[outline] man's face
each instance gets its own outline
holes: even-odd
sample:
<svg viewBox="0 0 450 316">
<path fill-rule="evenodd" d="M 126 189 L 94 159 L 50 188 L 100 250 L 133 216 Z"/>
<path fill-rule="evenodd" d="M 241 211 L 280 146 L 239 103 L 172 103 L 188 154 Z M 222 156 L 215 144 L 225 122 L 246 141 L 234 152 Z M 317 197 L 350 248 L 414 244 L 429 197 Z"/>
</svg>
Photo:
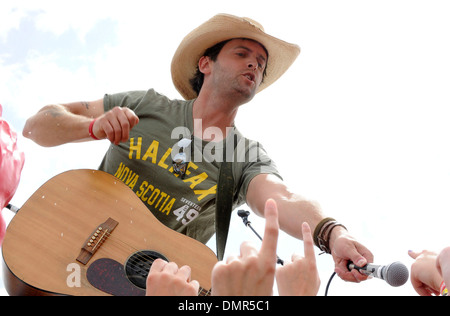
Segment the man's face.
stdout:
<svg viewBox="0 0 450 316">
<path fill-rule="evenodd" d="M 263 75 L 268 57 L 265 50 L 262 45 L 255 41 L 242 39 L 233 39 L 226 44 L 222 49 L 213 65 L 211 74 L 216 87 L 220 87 L 224 89 L 229 93 L 233 93 L 245 98 L 246 102 L 250 101 L 254 96 L 263 79 Z"/>
</svg>

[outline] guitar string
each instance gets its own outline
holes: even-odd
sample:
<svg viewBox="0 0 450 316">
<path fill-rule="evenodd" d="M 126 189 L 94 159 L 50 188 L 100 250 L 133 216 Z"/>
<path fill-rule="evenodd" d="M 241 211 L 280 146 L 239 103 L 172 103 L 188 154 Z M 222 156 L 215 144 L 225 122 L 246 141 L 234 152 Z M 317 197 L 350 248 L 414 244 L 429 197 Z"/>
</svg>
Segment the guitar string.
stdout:
<svg viewBox="0 0 450 316">
<path fill-rule="evenodd" d="M 137 273 L 138 270 L 143 270 L 146 268 L 147 276 L 149 272 L 147 270 L 150 270 L 150 266 L 154 261 L 153 257 L 148 256 L 141 251 L 131 246 L 125 242 L 121 240 L 114 237 L 111 237 L 111 233 L 108 232 L 103 235 L 107 238 L 100 243 L 104 243 L 108 239 L 112 240 L 109 245 L 119 247 L 119 244 L 121 244 L 125 247 L 128 247 L 130 251 L 135 251 L 135 258 L 132 260 L 128 259 L 127 264 L 129 266 L 136 271 L 136 275 L 136 276 L 143 277 Z M 138 266 L 140 262 L 144 266 L 142 267 Z"/>
<path fill-rule="evenodd" d="M 156 260 L 151 257 L 147 255 L 141 251 L 128 244 L 124 241 L 114 236 L 112 236 L 112 232 L 105 232 L 104 235 L 106 239 L 100 240 L 102 244 L 108 239 L 112 240 L 112 245 L 116 245 L 118 248 L 120 243 L 125 247 L 129 248 L 133 251 L 135 251 L 136 257 L 135 263 L 131 262 L 131 260 L 128 261 L 130 266 L 133 268 L 141 270 L 143 268 L 139 266 L 139 260 L 141 260 L 141 263 L 150 270 L 150 266 Z M 211 294 L 211 290 L 208 290 L 200 286 L 198 294 L 202 294 L 206 296 Z"/>
<path fill-rule="evenodd" d="M 135 260 L 136 264 L 134 266 L 138 266 L 138 268 L 142 268 L 140 267 L 139 266 L 139 261 L 140 259 L 142 263 L 142 264 L 146 266 L 150 271 L 150 265 L 156 260 L 152 258 L 153 257 L 147 255 L 141 251 L 129 245 L 125 242 L 124 241 L 114 237 L 112 237 L 114 245 L 116 241 L 125 245 L 133 250 L 135 250 L 137 255 Z M 206 296 L 211 294 L 211 290 L 207 290 L 204 288 L 200 286 L 199 288 L 198 295 L 202 294 Z M 111 233 L 108 232 L 107 238 L 111 237 Z M 133 266 L 133 263 L 132 264 L 130 259 L 130 265 Z M 147 264 L 148 262 L 152 263 L 148 266 Z"/>
<path fill-rule="evenodd" d="M 125 246 L 130 248 L 132 250 L 130 251 L 134 251 L 137 253 L 142 253 L 142 251 L 137 249 L 134 247 L 119 239 L 115 238 L 115 236 L 114 236 L 111 238 L 110 237 L 112 236 L 112 232 L 106 231 L 108 232 L 104 231 L 106 232 L 102 235 L 106 237 L 106 239 L 100 239 L 98 240 L 102 242 L 99 244 L 102 244 L 108 239 L 113 239 L 113 241 L 117 241 L 116 240 Z M 140 255 L 143 261 L 149 261 L 153 263 L 154 259 L 151 257 L 144 254 L 145 255 Z M 97 243 L 95 247 L 99 246 L 98 245 Z"/>
<path fill-rule="evenodd" d="M 139 260 L 141 260 L 141 263 L 150 270 L 150 267 L 152 263 L 156 260 L 152 258 L 153 257 L 147 255 L 140 250 L 139 250 L 128 244 L 122 240 L 117 238 L 114 236 L 111 238 L 113 242 L 112 244 L 118 245 L 118 243 L 120 243 L 129 248 L 135 251 L 136 256 L 135 263 L 133 263 L 129 259 L 130 266 L 138 269 L 142 269 L 142 267 L 139 267 Z M 207 290 L 204 288 L 200 286 L 199 288 L 198 295 L 202 294 L 203 295 L 207 296 L 211 294 L 211 290 Z M 106 236 L 108 240 L 110 238 L 112 233 L 108 232 Z M 148 265 L 147 263 L 151 263 L 151 264 Z"/>
</svg>

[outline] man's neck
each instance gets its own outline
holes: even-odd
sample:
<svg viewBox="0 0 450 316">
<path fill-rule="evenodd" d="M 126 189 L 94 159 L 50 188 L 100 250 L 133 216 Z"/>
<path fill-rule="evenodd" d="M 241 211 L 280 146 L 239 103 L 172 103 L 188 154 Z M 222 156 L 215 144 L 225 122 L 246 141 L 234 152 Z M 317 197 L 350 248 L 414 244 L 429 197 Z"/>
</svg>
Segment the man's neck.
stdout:
<svg viewBox="0 0 450 316">
<path fill-rule="evenodd" d="M 212 95 L 200 94 L 198 98 L 195 101 L 193 107 L 193 120 L 198 123 L 194 125 L 194 135 L 199 138 L 209 141 L 220 141 L 227 137 L 227 128 L 234 126 L 234 121 L 238 111 L 239 105 L 229 99 L 218 97 L 213 97 Z M 221 135 L 215 132 L 220 130 Z M 199 121 L 202 124 L 198 124 Z"/>
</svg>

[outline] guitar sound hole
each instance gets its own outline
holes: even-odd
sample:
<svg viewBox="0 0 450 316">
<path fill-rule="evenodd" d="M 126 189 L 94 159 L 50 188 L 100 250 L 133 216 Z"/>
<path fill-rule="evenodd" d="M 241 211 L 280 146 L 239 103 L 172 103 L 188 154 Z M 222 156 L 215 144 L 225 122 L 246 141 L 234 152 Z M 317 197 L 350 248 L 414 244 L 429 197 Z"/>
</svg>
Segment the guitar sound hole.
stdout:
<svg viewBox="0 0 450 316">
<path fill-rule="evenodd" d="M 146 289 L 146 281 L 153 261 L 159 258 L 168 261 L 168 259 L 161 254 L 153 251 L 147 250 L 139 251 L 131 255 L 128 259 L 125 264 L 125 270 L 127 278 L 136 286 L 142 289 Z"/>
</svg>

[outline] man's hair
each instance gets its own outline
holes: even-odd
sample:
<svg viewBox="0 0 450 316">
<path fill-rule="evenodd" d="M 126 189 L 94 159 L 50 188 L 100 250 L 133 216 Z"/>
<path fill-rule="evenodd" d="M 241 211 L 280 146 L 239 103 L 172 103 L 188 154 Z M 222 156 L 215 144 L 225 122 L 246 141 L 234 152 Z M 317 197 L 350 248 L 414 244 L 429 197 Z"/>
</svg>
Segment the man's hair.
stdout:
<svg viewBox="0 0 450 316">
<path fill-rule="evenodd" d="M 203 55 L 203 56 L 208 57 L 213 61 L 215 62 L 216 61 L 219 54 L 222 49 L 228 42 L 232 40 L 233 39 L 229 39 L 221 42 L 207 49 Z M 197 66 L 196 73 L 192 79 L 190 79 L 190 83 L 193 90 L 196 92 L 197 96 L 198 96 L 203 85 L 204 79 L 204 75 L 199 69 L 198 64 Z M 267 66 L 267 63 L 266 61 L 266 66 L 263 73 L 263 82 L 266 75 Z M 267 49 L 263 46 L 261 45 L 264 49 L 268 58 L 269 55 Z M 246 40 L 255 41 L 254 40 L 244 38 L 242 38 Z"/>
</svg>

